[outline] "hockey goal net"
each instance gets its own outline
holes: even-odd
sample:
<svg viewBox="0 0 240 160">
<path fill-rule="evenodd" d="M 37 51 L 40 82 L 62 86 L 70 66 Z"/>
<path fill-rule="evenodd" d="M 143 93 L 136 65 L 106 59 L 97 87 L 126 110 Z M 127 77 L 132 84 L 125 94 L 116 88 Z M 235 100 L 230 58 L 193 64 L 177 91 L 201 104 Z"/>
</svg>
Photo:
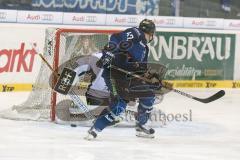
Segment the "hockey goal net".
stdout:
<svg viewBox="0 0 240 160">
<path fill-rule="evenodd" d="M 58 72 L 60 66 L 63 65 L 65 66 L 74 64 L 75 63 L 68 60 L 74 60 L 74 57 L 84 56 L 100 51 L 106 44 L 108 40 L 109 35 L 118 31 L 110 30 L 101 30 L 79 29 L 65 29 L 47 28 L 45 35 L 45 42 L 44 53 L 38 53 L 43 55 L 47 62 L 54 70 Z M 18 120 L 33 120 L 40 121 L 49 120 L 53 121 L 57 120 L 56 113 L 56 106 L 58 102 L 65 101 L 62 105 L 71 105 L 70 97 L 58 94 L 52 90 L 52 86 L 56 83 L 56 78 L 52 76 L 52 72 L 45 62 L 42 61 L 39 74 L 38 75 L 36 81 L 33 85 L 33 89 L 26 101 L 22 104 L 13 106 L 10 110 L 5 111 L 1 113 L 1 117 L 6 118 Z M 84 97 L 82 97 L 82 98 L 84 102 Z"/>
</svg>

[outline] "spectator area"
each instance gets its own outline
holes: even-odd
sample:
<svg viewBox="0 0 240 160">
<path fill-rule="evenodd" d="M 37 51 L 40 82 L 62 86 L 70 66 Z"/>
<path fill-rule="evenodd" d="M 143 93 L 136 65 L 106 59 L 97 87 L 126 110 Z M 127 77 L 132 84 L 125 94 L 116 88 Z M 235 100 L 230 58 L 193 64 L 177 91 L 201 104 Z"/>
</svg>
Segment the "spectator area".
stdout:
<svg viewBox="0 0 240 160">
<path fill-rule="evenodd" d="M 177 1 L 179 1 L 179 16 L 186 17 L 198 17 L 217 18 L 236 19 L 240 19 L 240 0 L 159 0 L 159 10 L 158 15 L 163 16 L 172 16 L 176 15 L 174 9 L 173 4 Z M 32 0 L 0 0 L 0 8 L 3 9 L 7 9 L 28 10 L 45 10 L 47 9 L 40 8 L 36 8 L 32 7 Z M 224 4 L 226 3 L 230 5 L 225 8 Z"/>
</svg>

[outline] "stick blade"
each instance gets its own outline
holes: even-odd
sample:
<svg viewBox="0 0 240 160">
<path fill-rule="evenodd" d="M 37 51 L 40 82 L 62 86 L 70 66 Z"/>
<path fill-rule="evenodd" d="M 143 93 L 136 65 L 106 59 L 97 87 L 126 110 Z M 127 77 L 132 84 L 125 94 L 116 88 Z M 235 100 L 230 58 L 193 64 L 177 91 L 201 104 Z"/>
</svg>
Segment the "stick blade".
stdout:
<svg viewBox="0 0 240 160">
<path fill-rule="evenodd" d="M 224 96 L 225 95 L 225 91 L 223 90 L 221 90 L 219 91 L 213 95 L 207 98 L 203 99 L 194 97 L 193 99 L 194 99 L 203 103 L 209 103 L 218 99 Z"/>
</svg>

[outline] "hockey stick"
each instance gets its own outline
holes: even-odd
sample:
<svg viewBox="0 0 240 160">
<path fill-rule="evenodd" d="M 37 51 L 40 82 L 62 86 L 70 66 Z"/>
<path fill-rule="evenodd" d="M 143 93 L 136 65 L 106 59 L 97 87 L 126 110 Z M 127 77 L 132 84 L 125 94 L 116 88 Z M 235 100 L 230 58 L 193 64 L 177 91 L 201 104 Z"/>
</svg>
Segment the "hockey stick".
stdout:
<svg viewBox="0 0 240 160">
<path fill-rule="evenodd" d="M 181 95 L 195 100 L 203 103 L 209 103 L 218 99 L 224 96 L 225 95 L 225 91 L 223 90 L 221 90 L 209 97 L 205 98 L 199 98 L 184 92 L 168 86 L 165 84 L 171 84 L 168 82 L 164 81 L 165 85 L 163 83 L 162 87 L 163 87 Z M 141 76 L 125 70 L 113 65 L 111 65 L 111 69 L 112 68 L 121 72 L 125 73 L 134 77 L 142 80 L 149 83 L 153 83 L 152 82 L 151 80 Z"/>
<path fill-rule="evenodd" d="M 96 117 L 91 113 L 91 112 L 88 107 L 84 104 L 80 98 L 75 92 L 73 89 L 70 89 L 69 91 L 69 95 L 73 101 L 75 105 L 76 104 L 78 106 L 87 118 L 92 119 Z M 52 67 L 47 61 L 42 54 L 38 54 L 44 62 L 49 68 L 53 73 L 56 78 L 59 78 L 60 76 L 60 74 L 55 71 Z"/>
</svg>

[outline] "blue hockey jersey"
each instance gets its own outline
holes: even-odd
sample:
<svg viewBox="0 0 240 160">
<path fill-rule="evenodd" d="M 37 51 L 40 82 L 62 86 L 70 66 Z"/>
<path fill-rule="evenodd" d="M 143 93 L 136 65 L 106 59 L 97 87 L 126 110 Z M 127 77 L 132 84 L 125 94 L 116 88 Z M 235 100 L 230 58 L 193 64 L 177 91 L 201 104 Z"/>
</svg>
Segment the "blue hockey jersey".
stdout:
<svg viewBox="0 0 240 160">
<path fill-rule="evenodd" d="M 148 50 L 147 41 L 144 34 L 139 28 L 133 27 L 134 28 L 129 28 L 119 33 L 113 34 L 110 38 L 110 42 L 116 44 L 117 48 L 113 53 L 116 55 L 119 53 L 121 53 L 119 46 L 122 43 L 120 42 L 130 41 L 132 44 L 126 51 L 128 57 L 127 58 L 125 61 L 117 56 L 116 56 L 115 61 L 115 65 L 116 65 L 124 69 L 131 70 L 132 66 L 132 63 L 130 62 L 147 62 L 148 54 L 149 48 Z"/>
</svg>

